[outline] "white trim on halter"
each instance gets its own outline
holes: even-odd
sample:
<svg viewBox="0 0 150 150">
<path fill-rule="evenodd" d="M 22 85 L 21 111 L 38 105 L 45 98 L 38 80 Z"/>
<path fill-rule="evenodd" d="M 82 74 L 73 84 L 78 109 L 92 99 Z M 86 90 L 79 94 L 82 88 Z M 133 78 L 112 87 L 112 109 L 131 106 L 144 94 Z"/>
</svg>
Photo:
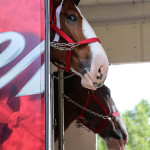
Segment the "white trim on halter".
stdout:
<svg viewBox="0 0 150 150">
<path fill-rule="evenodd" d="M 56 10 L 56 25 L 60 30 L 61 25 L 60 24 L 60 14 L 64 0 L 62 0 L 61 4 L 60 4 Z M 56 33 L 55 32 L 55 36 L 53 41 L 58 42 L 60 37 L 60 35 Z"/>
</svg>

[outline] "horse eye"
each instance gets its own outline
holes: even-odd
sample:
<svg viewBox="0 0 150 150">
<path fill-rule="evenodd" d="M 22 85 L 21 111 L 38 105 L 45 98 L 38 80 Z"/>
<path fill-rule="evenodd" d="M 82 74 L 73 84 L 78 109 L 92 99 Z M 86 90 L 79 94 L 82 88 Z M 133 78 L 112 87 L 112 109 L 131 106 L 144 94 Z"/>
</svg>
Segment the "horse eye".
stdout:
<svg viewBox="0 0 150 150">
<path fill-rule="evenodd" d="M 77 16 L 73 14 L 71 15 L 70 15 L 66 18 L 69 19 L 71 21 L 76 22 L 77 20 Z"/>
</svg>

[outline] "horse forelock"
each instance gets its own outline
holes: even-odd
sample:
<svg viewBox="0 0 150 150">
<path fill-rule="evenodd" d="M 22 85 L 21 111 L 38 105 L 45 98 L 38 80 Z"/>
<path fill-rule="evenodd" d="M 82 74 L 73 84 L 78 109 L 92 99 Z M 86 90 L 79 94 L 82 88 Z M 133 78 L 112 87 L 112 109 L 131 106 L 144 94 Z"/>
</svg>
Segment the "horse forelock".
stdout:
<svg viewBox="0 0 150 150">
<path fill-rule="evenodd" d="M 71 1 L 77 6 L 79 4 L 80 0 L 68 0 Z"/>
<path fill-rule="evenodd" d="M 79 4 L 80 0 L 66 0 L 64 1 L 69 1 L 73 2 L 76 6 Z M 54 1 L 58 6 L 60 4 L 62 0 L 54 0 Z"/>
<path fill-rule="evenodd" d="M 74 0 L 75 5 L 77 6 L 79 4 L 80 0 Z"/>
</svg>

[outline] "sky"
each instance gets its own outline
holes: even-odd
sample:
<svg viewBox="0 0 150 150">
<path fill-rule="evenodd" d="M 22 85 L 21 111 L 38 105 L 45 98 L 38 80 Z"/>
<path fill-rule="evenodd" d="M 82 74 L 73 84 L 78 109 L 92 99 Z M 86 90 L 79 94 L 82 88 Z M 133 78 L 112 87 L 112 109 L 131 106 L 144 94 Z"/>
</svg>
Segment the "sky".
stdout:
<svg viewBox="0 0 150 150">
<path fill-rule="evenodd" d="M 105 82 L 105 86 L 106 85 L 110 88 L 111 92 L 111 95 L 117 107 L 120 112 L 124 112 L 126 110 L 132 110 L 136 104 L 137 104 L 143 99 L 145 99 L 149 101 L 150 104 L 150 63 L 138 63 L 134 64 L 110 65 L 109 70 L 107 78 Z"/>
</svg>

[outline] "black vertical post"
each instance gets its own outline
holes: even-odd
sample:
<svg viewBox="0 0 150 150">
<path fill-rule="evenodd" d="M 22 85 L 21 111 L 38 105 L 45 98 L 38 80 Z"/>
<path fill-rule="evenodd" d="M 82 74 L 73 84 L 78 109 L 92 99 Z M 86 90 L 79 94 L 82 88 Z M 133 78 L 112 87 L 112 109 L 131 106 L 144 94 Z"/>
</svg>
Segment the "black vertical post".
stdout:
<svg viewBox="0 0 150 150">
<path fill-rule="evenodd" d="M 59 78 L 58 85 L 58 93 L 59 97 L 58 95 L 59 101 L 58 105 L 59 119 L 59 130 L 58 145 L 58 150 L 64 150 L 64 101 L 63 97 L 64 89 L 63 72 L 63 71 L 59 69 L 59 75 L 58 73 Z"/>
</svg>

